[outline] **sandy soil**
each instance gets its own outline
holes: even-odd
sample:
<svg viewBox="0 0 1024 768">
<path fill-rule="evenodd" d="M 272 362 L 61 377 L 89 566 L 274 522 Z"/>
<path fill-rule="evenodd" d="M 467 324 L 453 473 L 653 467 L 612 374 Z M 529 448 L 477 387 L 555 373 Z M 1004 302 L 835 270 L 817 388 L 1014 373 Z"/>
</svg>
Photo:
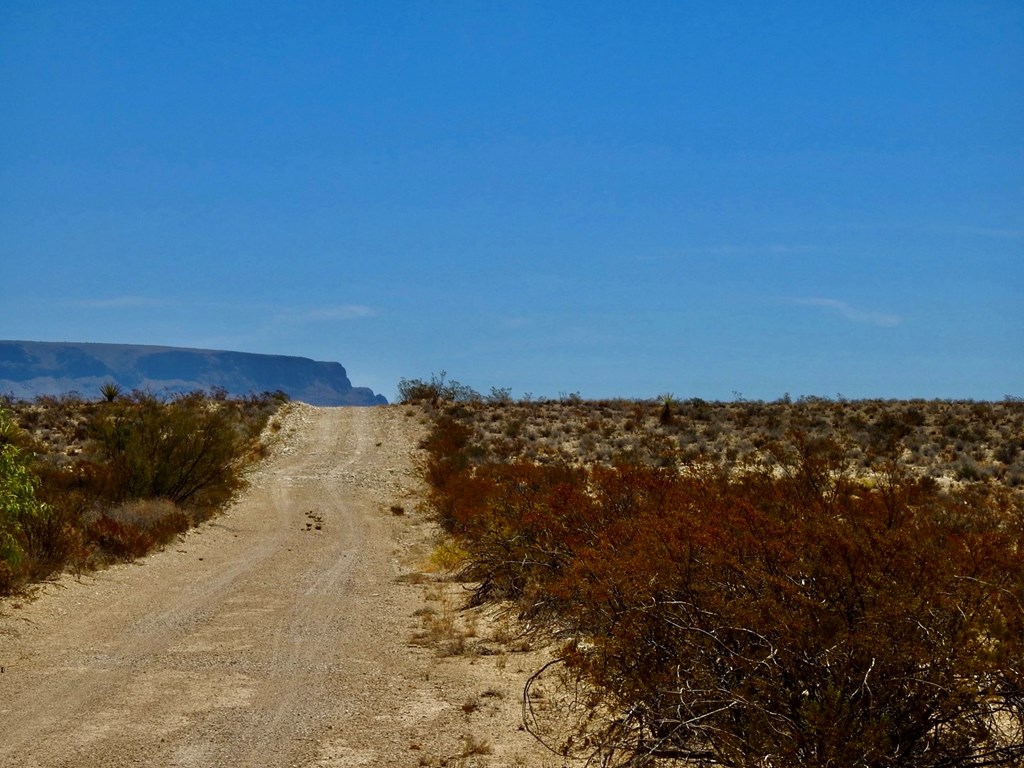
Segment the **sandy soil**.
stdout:
<svg viewBox="0 0 1024 768">
<path fill-rule="evenodd" d="M 71 766 L 554 766 L 563 764 L 520 728 L 520 696 L 525 675 L 536 667 L 536 653 L 512 653 L 486 633 L 508 628 L 460 610 L 457 587 L 422 573 L 435 536 L 432 527 L 416 511 L 415 447 L 425 428 L 420 414 L 402 407 L 319 409 L 297 404 L 288 407 L 271 456 L 253 472 L 249 488 L 224 515 L 143 561 L 45 585 L 34 600 L 0 602 L 0 767 Z M 407 514 L 393 515 L 392 505 L 402 505 Z M 476 652 L 490 642 L 488 656 Z"/>
</svg>

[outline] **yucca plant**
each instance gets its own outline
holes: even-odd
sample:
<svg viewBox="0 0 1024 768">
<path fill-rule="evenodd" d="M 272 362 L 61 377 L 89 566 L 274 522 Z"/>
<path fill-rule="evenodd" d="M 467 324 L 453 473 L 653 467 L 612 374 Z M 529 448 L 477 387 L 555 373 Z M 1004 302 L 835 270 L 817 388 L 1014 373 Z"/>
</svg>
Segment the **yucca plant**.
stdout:
<svg viewBox="0 0 1024 768">
<path fill-rule="evenodd" d="M 122 388 L 118 383 L 111 381 L 103 384 L 100 389 L 101 394 L 106 402 L 114 402 L 122 393 Z"/>
</svg>

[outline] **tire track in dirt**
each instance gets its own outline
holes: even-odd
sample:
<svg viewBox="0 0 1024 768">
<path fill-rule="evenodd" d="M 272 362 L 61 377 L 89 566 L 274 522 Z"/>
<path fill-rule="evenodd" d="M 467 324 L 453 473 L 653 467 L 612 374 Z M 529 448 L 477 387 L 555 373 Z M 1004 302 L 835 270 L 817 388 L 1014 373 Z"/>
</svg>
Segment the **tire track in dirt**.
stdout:
<svg viewBox="0 0 1024 768">
<path fill-rule="evenodd" d="M 418 624 L 413 614 L 424 605 L 424 587 L 401 575 L 416 568 L 409 551 L 428 552 L 434 528 L 417 514 L 391 515 L 391 504 L 414 508 L 417 485 L 412 463 L 426 423 L 418 411 L 397 407 L 323 409 L 294 403 L 286 411 L 270 457 L 251 474 L 249 487 L 225 514 L 143 561 L 44 586 L 35 601 L 0 603 L 0 764 L 4 768 L 112 768 L 116 766 L 292 766 L 555 765 L 542 759 L 523 757 L 536 745 L 517 728 L 519 679 L 467 658 L 442 659 L 434 649 L 409 644 Z M 468 698 L 503 685 L 509 694 L 485 714 L 461 706 Z M 478 734 L 494 746 L 489 754 L 458 760 L 467 734 Z"/>
</svg>

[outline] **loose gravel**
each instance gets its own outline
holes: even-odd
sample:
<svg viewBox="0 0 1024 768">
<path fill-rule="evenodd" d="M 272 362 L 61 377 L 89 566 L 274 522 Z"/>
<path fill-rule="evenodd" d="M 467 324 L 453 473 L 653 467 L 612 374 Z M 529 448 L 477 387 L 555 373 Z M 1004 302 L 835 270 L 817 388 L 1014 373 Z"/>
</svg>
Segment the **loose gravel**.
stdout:
<svg viewBox="0 0 1024 768">
<path fill-rule="evenodd" d="M 0 602 L 0 765 L 12 768 L 111 768 L 125 766 L 553 766 L 563 764 L 520 729 L 520 686 L 532 663 L 522 657 L 443 656 L 428 643 L 413 642 L 427 601 L 453 589 L 422 570 L 437 532 L 416 510 L 418 484 L 413 463 L 427 423 L 419 411 L 401 406 L 327 409 L 291 403 L 280 417 L 270 456 L 251 473 L 248 489 L 223 515 L 141 561 L 44 585 L 33 599 Z"/>
</svg>

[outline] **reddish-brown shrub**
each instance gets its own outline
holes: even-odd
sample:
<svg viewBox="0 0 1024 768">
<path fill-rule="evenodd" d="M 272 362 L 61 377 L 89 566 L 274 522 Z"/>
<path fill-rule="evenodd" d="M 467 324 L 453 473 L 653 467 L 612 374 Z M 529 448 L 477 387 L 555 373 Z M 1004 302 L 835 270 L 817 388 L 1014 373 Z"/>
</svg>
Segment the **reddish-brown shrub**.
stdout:
<svg viewBox="0 0 1024 768">
<path fill-rule="evenodd" d="M 13 537 L 0 538 L 18 549 L 17 563 L 8 563 L 0 588 L 0 595 L 28 582 L 45 578 L 69 565 L 77 569 L 93 566 L 105 559 L 128 557 L 168 541 L 188 527 L 210 517 L 242 485 L 241 469 L 259 456 L 258 437 L 269 417 L 288 399 L 283 393 L 261 393 L 238 399 L 227 398 L 226 392 L 194 393 L 163 399 L 138 391 L 125 396 L 109 387 L 104 404 L 75 397 L 43 397 L 31 402 L 0 398 L 16 417 L 20 428 L 0 418 L 0 443 L 15 443 L 33 456 L 31 483 L 41 504 L 35 515 L 20 515 Z M 103 522 L 103 515 L 117 523 Z"/>
<path fill-rule="evenodd" d="M 1018 764 L 1024 757 L 1024 577 L 1020 564 L 1024 523 L 1020 499 L 992 487 L 944 494 L 932 480 L 912 478 L 891 456 L 866 479 L 854 478 L 842 447 L 831 441 L 795 433 L 787 444 L 768 445 L 767 459 L 732 472 L 704 463 L 683 471 L 634 465 L 586 469 L 516 463 L 471 465 L 462 431 L 447 423 L 431 448 L 454 447 L 451 456 L 432 456 L 428 466 L 445 468 L 430 496 L 442 521 L 471 555 L 466 575 L 479 583 L 477 598 L 516 598 L 526 614 L 571 637 L 560 657 L 564 680 L 580 697 L 570 719 L 576 731 L 561 747 L 621 764 L 642 764 L 652 757 L 726 766 L 876 766 L 880 768 Z"/>
<path fill-rule="evenodd" d="M 0 594 L 7 594 L 13 591 L 17 584 L 17 579 L 13 569 L 8 564 L 5 560 L 0 560 Z"/>
<path fill-rule="evenodd" d="M 976 499 L 968 511 L 960 498 L 943 499 L 922 483 L 909 482 L 890 498 L 839 478 L 826 488 L 810 485 L 814 472 L 780 480 L 766 472 L 726 484 L 695 482 L 667 507 L 657 494 L 642 498 L 566 571 L 562 591 L 577 598 L 566 603 L 579 640 L 566 649 L 564 659 L 574 678 L 600 692 L 617 717 L 585 724 L 588 736 L 598 733 L 604 751 L 697 758 L 724 765 L 897 766 L 1008 764 L 1022 758 L 1021 576 L 1016 563 L 1021 535 L 991 500 Z M 999 731 L 1012 722 L 1009 737 Z"/>
<path fill-rule="evenodd" d="M 84 538 L 81 508 L 74 506 L 65 497 L 60 504 L 49 504 L 43 514 L 35 518 L 23 527 L 22 535 L 24 541 L 25 557 L 21 567 L 25 581 L 39 581 L 61 571 L 68 562 L 82 562 L 89 553 Z"/>
<path fill-rule="evenodd" d="M 147 554 L 155 545 L 155 541 L 148 533 L 133 525 L 120 522 L 109 517 L 103 516 L 88 525 L 86 532 L 87 539 L 103 556 L 115 560 L 130 560 Z"/>
<path fill-rule="evenodd" d="M 189 516 L 172 502 L 166 499 L 138 499 L 121 504 L 107 510 L 105 516 L 123 525 L 136 528 L 148 535 L 156 546 L 165 544 L 190 527 L 191 523 Z"/>
</svg>

